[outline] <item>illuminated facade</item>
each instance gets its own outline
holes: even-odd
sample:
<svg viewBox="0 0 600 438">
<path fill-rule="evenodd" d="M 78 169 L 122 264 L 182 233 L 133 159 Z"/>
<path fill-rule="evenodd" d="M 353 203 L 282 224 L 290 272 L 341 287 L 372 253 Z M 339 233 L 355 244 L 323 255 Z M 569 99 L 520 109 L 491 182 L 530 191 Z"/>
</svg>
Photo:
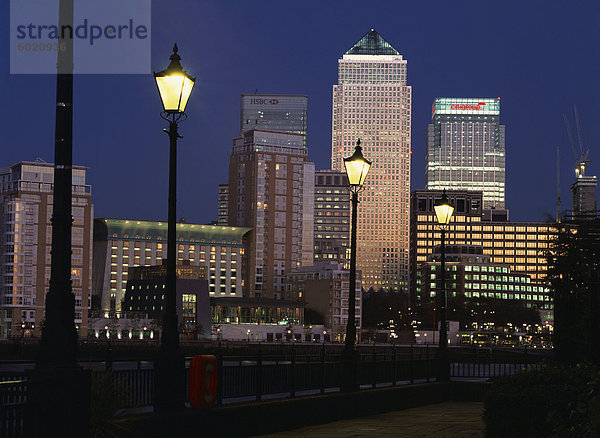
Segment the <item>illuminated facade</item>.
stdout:
<svg viewBox="0 0 600 438">
<path fill-rule="evenodd" d="M 51 262 L 53 191 L 54 170 L 53 163 L 37 162 L 21 162 L 8 167 L 0 168 L 0 227 L 1 231 L 0 250 L 0 290 L 1 294 L 0 309 L 0 338 L 40 336 L 45 307 L 45 296 L 48 291 L 51 272 Z M 88 315 L 91 301 L 92 265 L 92 233 L 93 207 L 91 201 L 91 187 L 86 184 L 86 167 L 73 166 L 72 175 L 72 249 L 71 268 L 72 290 L 75 297 L 75 323 L 79 333 L 87 334 Z"/>
<path fill-rule="evenodd" d="M 462 297 L 471 301 L 488 298 L 499 299 L 521 304 L 525 307 L 538 310 L 546 321 L 551 320 L 550 316 L 553 306 L 548 287 L 540 283 L 532 283 L 529 275 L 522 272 L 513 272 L 508 264 L 492 263 L 493 255 L 483 254 L 482 246 L 466 245 L 447 245 L 445 262 L 446 268 L 446 289 L 449 297 Z M 441 275 L 440 250 L 439 245 L 432 254 L 427 255 L 427 260 L 419 265 L 416 271 L 416 290 L 417 306 L 426 300 L 434 300 L 441 287 L 440 279 Z"/>
<path fill-rule="evenodd" d="M 466 191 L 446 191 L 450 204 L 456 208 L 446 234 L 446 245 L 472 245 L 481 246 L 483 255 L 490 255 L 490 263 L 507 265 L 514 274 L 528 274 L 532 282 L 540 283 L 546 278 L 547 264 L 545 253 L 550 247 L 556 236 L 556 229 L 552 224 L 532 222 L 500 222 L 482 221 L 482 193 Z M 436 246 L 441 244 L 441 235 L 433 207 L 442 196 L 442 190 L 418 190 L 411 193 L 411 303 L 415 303 L 417 287 L 416 283 L 418 266 L 425 262 Z"/>
<path fill-rule="evenodd" d="M 247 264 L 244 279 L 247 297 L 283 299 L 285 273 L 304 265 L 313 263 L 313 241 L 314 163 L 308 163 L 303 135 L 253 129 L 234 139 L 229 168 L 229 225 L 250 227 L 254 230 L 249 235 Z"/>
<path fill-rule="evenodd" d="M 505 209 L 505 126 L 500 124 L 500 100 L 479 98 L 436 98 L 432 110 L 432 120 L 427 129 L 426 174 L 426 188 L 432 190 L 466 190 L 483 192 L 483 208 Z"/>
<path fill-rule="evenodd" d="M 372 28 L 366 35 L 346 52 L 338 62 L 338 84 L 333 86 L 332 145 L 332 170 L 344 171 L 343 158 L 353 154 L 357 142 L 360 138 L 364 154 L 373 164 L 360 196 L 360 206 L 358 210 L 357 245 L 357 268 L 362 270 L 363 285 L 366 289 L 377 288 L 407 289 L 408 283 L 409 253 L 409 215 L 411 135 L 411 87 L 407 85 L 407 62 L 401 55 Z"/>
<path fill-rule="evenodd" d="M 228 184 L 218 184 L 218 216 L 217 223 L 220 225 L 228 225 L 229 220 L 228 219 L 228 199 L 229 193 L 228 188 L 229 190 Z"/>
<path fill-rule="evenodd" d="M 102 311 L 119 313 L 124 310 L 122 303 L 125 297 L 129 268 L 160 265 L 167 256 L 167 222 L 128 220 L 103 218 L 94 220 L 93 295 L 100 302 L 99 306 Z M 209 296 L 223 296 L 242 297 L 244 290 L 241 279 L 244 253 L 244 236 L 251 229 L 247 228 L 181 223 L 177 223 L 178 265 L 184 263 L 205 268 L 209 282 Z"/>
<path fill-rule="evenodd" d="M 308 97 L 305 95 L 276 95 L 254 94 L 241 94 L 241 101 L 240 133 L 254 128 L 259 129 L 284 132 L 303 135 L 303 144 L 306 149 L 307 121 Z"/>
<path fill-rule="evenodd" d="M 349 259 L 350 223 L 350 192 L 348 188 L 348 179 L 345 173 L 329 170 L 318 170 L 315 176 L 314 227 L 314 261 L 336 261 L 345 265 Z"/>
</svg>

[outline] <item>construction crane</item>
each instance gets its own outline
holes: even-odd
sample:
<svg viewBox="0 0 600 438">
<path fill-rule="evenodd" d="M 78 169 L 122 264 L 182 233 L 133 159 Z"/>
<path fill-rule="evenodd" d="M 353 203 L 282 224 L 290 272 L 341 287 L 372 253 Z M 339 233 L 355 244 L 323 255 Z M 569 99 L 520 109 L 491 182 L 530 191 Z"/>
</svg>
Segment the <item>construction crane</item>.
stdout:
<svg viewBox="0 0 600 438">
<path fill-rule="evenodd" d="M 585 175 L 585 169 L 587 165 L 591 161 L 589 158 L 589 148 L 584 152 L 581 128 L 580 126 L 579 115 L 576 105 L 574 105 L 574 110 L 579 146 L 579 151 L 577 151 L 569 123 L 565 113 L 562 113 L 572 150 L 574 154 L 575 162 L 575 173 L 577 177 Z"/>
</svg>

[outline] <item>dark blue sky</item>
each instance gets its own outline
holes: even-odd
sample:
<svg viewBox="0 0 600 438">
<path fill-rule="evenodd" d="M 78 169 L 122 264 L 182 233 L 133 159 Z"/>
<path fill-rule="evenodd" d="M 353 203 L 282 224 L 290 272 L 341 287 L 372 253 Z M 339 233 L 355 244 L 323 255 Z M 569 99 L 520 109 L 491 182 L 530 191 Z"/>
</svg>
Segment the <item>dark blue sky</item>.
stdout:
<svg viewBox="0 0 600 438">
<path fill-rule="evenodd" d="M 573 158 L 561 114 L 567 111 L 573 125 L 573 103 L 578 105 L 585 144 L 591 148 L 591 174 L 600 175 L 600 124 L 594 102 L 600 103 L 600 7 L 597 1 L 368 1 L 242 1 L 154 0 L 152 12 L 152 67 L 156 72 L 166 67 L 173 43 L 178 42 L 183 66 L 198 79 L 187 109 L 189 119 L 179 127 L 184 138 L 179 144 L 178 213 L 189 221 L 201 223 L 216 219 L 217 183 L 226 182 L 231 141 L 239 129 L 239 94 L 258 92 L 309 95 L 309 158 L 320 169 L 329 167 L 331 132 L 331 92 L 337 80 L 337 59 L 372 27 L 408 59 L 408 82 L 413 88 L 412 128 L 412 189 L 424 188 L 425 133 L 434 97 L 502 97 L 501 120 L 506 125 L 507 175 L 507 204 L 513 220 L 543 220 L 554 213 L 556 198 L 555 147 L 561 146 L 561 192 L 564 208 L 570 208 Z M 168 137 L 161 132 L 160 103 L 151 74 L 147 75 L 80 76 L 75 78 L 74 163 L 89 166 L 88 180 L 92 185 L 96 216 L 165 220 L 167 211 Z M 1 53 L 0 166 L 37 158 L 53 161 L 55 78 L 49 75 L 10 76 L 9 71 L 9 2 L 2 2 L 0 29 Z"/>
</svg>

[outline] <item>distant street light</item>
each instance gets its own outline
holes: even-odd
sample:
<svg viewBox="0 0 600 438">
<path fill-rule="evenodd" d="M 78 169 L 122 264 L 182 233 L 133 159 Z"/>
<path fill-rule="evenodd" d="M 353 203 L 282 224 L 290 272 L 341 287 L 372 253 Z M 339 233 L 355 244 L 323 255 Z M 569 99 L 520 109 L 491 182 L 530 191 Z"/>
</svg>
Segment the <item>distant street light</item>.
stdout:
<svg viewBox="0 0 600 438">
<path fill-rule="evenodd" d="M 346 330 L 344 354 L 344 368 L 345 376 L 342 386 L 342 390 L 348 392 L 358 390 L 357 371 L 357 351 L 356 344 L 357 340 L 356 331 L 355 311 L 356 291 L 356 255 L 357 221 L 358 193 L 363 187 L 364 183 L 372 163 L 363 157 L 359 138 L 356 145 L 354 154 L 350 157 L 344 159 L 344 164 L 349 183 L 349 189 L 352 194 L 351 240 L 351 254 L 349 280 L 348 315 Z"/>
<path fill-rule="evenodd" d="M 187 117 L 184 111 L 194 85 L 195 79 L 185 72 L 180 62 L 177 45 L 175 43 L 168 68 L 154 75 L 163 108 L 161 117 L 169 123 L 169 129 L 164 131 L 168 134 L 170 141 L 168 214 L 167 267 L 167 286 L 165 308 L 163 316 L 163 331 L 160 342 L 160 349 L 156 372 L 157 382 L 157 390 L 154 405 L 156 411 L 175 411 L 183 409 L 185 400 L 185 377 L 184 358 L 180 355 L 179 348 L 178 320 L 176 310 L 176 262 L 177 258 L 176 227 L 176 188 L 177 166 L 177 139 L 182 137 L 178 134 L 178 122 Z"/>
<path fill-rule="evenodd" d="M 439 362 L 438 379 L 441 381 L 448 381 L 450 376 L 448 353 L 446 319 L 447 297 L 446 291 L 445 252 L 445 233 L 454 211 L 454 207 L 449 205 L 445 190 L 444 191 L 441 199 L 434 207 L 434 208 L 441 231 L 441 274 L 440 315 L 439 357 Z"/>
</svg>

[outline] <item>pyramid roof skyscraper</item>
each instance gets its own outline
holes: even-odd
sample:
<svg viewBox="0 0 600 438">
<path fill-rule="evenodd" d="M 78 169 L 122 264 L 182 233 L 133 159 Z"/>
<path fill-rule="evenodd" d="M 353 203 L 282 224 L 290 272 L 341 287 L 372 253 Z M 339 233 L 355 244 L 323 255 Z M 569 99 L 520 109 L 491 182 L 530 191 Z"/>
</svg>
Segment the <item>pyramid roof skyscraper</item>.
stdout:
<svg viewBox="0 0 600 438">
<path fill-rule="evenodd" d="M 344 53 L 347 55 L 400 55 L 400 53 L 378 33 L 374 29 L 370 29 L 362 38 L 347 51 Z"/>
</svg>

